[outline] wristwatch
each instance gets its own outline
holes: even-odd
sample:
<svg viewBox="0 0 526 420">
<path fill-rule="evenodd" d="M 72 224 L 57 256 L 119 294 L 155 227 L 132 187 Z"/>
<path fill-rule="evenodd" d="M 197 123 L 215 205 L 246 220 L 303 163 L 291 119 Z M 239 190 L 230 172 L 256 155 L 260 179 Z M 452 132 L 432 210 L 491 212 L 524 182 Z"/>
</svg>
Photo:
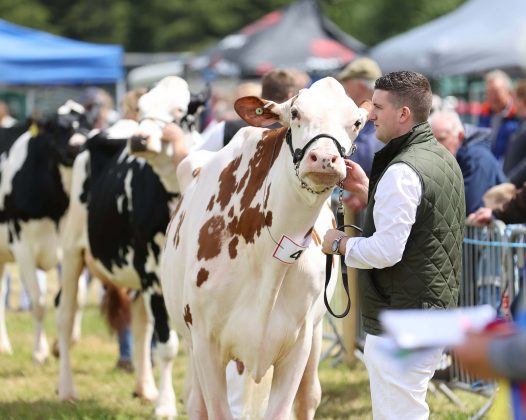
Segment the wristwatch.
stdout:
<svg viewBox="0 0 526 420">
<path fill-rule="evenodd" d="M 339 237 L 332 242 L 331 249 L 332 253 L 338 255 L 342 255 L 340 252 L 339 248 L 341 240 L 346 236 L 343 235 Z"/>
</svg>

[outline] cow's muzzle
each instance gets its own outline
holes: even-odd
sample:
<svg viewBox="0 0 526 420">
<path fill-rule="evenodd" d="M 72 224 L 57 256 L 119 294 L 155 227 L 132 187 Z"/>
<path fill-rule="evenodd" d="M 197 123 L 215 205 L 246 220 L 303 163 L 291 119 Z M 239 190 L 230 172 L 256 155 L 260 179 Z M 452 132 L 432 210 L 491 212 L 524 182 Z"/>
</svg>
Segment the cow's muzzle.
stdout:
<svg viewBox="0 0 526 420">
<path fill-rule="evenodd" d="M 134 135 L 129 139 L 129 143 L 130 151 L 133 153 L 138 153 L 145 152 L 148 150 L 147 145 L 147 137 L 140 135 Z"/>
</svg>

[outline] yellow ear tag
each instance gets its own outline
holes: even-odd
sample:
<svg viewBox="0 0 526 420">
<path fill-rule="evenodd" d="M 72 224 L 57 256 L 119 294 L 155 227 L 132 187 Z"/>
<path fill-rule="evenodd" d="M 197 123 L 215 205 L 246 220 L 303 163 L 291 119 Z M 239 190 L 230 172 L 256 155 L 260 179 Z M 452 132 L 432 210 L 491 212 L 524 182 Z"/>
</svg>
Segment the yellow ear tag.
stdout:
<svg viewBox="0 0 526 420">
<path fill-rule="evenodd" d="M 263 108 L 259 107 L 255 109 L 255 114 L 259 116 L 263 115 L 264 111 Z"/>
<path fill-rule="evenodd" d="M 29 131 L 32 137 L 36 137 L 37 136 L 39 132 L 38 125 L 36 123 L 32 123 L 29 128 Z"/>
</svg>

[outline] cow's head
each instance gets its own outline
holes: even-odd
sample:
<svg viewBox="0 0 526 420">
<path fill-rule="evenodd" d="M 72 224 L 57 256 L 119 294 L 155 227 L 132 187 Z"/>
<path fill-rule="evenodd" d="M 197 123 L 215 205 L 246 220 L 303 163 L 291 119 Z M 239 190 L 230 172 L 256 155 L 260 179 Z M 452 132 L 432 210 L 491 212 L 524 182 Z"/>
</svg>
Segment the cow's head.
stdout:
<svg viewBox="0 0 526 420">
<path fill-rule="evenodd" d="M 347 175 L 343 158 L 351 153 L 354 140 L 367 121 L 369 110 L 366 106 L 359 108 L 346 94 L 342 86 L 335 79 L 328 77 L 315 82 L 310 88 L 301 90 L 298 95 L 281 104 L 254 97 L 246 97 L 238 99 L 235 104 L 236 111 L 250 125 L 263 127 L 278 123 L 289 128 L 287 135 L 287 147 L 290 151 L 290 158 L 294 165 L 294 170 L 304 188 L 313 193 L 321 193 L 331 189 Z"/>
<path fill-rule="evenodd" d="M 60 163 L 71 167 L 75 158 L 81 150 L 88 137 L 89 133 L 93 128 L 97 118 L 99 110 L 96 106 L 89 109 L 87 109 L 75 101 L 68 100 L 65 104 L 58 108 L 57 113 L 43 124 L 42 130 L 50 135 L 53 148 L 57 154 Z"/>
<path fill-rule="evenodd" d="M 172 146 L 169 142 L 163 141 L 162 136 L 163 129 L 171 122 L 179 123 L 187 111 L 190 100 L 190 92 L 186 81 L 181 78 L 175 76 L 171 76 L 163 79 L 152 89 L 139 99 L 139 126 L 136 132 L 129 140 L 129 147 L 132 154 L 146 158 L 161 153 L 169 155 L 172 153 Z"/>
</svg>

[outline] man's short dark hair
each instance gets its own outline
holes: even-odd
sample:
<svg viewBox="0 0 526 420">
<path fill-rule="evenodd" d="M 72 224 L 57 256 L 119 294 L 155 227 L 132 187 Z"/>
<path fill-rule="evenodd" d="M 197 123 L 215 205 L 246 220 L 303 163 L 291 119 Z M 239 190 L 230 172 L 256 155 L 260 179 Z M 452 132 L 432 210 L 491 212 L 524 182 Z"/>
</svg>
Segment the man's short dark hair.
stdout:
<svg viewBox="0 0 526 420">
<path fill-rule="evenodd" d="M 283 69 L 275 69 L 264 74 L 262 78 L 262 98 L 279 103 L 285 102 L 296 91 L 295 80 L 291 72 Z"/>
<path fill-rule="evenodd" d="M 427 78 L 420 73 L 409 71 L 390 72 L 377 79 L 375 83 L 375 89 L 389 91 L 391 94 L 392 103 L 397 107 L 407 106 L 411 111 L 414 123 L 420 123 L 425 121 L 429 118 L 432 102 L 432 93 L 430 84 Z"/>
</svg>

